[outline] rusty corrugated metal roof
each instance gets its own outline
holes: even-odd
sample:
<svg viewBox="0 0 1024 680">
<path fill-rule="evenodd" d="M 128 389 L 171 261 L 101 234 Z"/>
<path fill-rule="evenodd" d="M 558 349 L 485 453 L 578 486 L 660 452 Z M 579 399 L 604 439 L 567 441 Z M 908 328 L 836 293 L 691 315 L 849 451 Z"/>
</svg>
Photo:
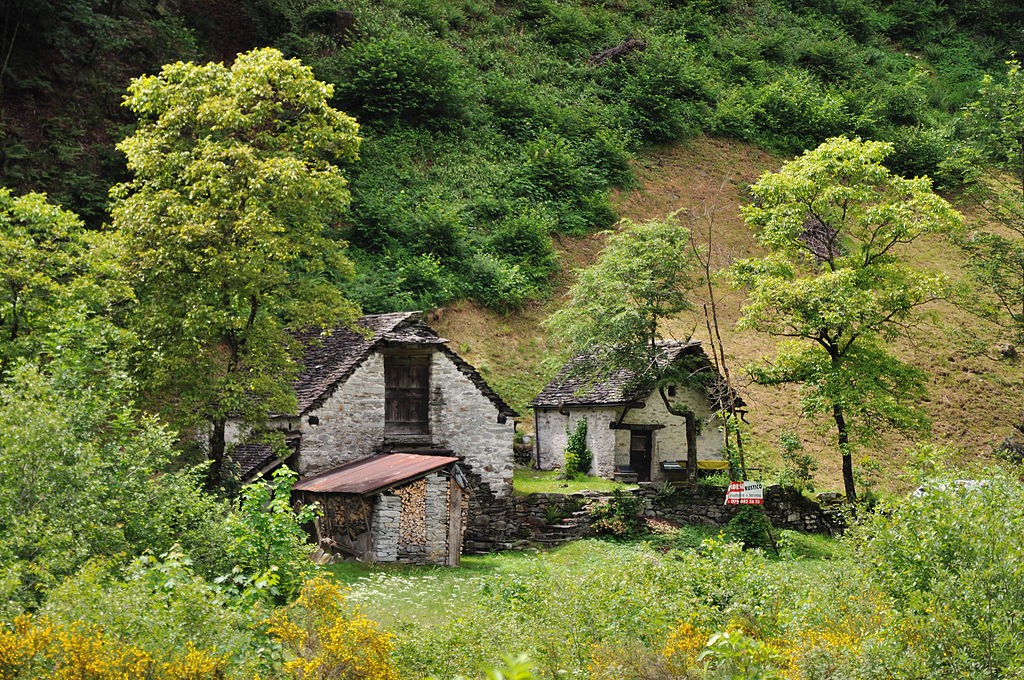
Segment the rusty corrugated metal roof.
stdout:
<svg viewBox="0 0 1024 680">
<path fill-rule="evenodd" d="M 349 463 L 326 472 L 301 480 L 293 487 L 295 491 L 304 491 L 318 493 L 336 493 L 367 494 L 428 473 L 459 461 L 456 457 L 401 453 L 392 453 L 379 455 Z"/>
</svg>

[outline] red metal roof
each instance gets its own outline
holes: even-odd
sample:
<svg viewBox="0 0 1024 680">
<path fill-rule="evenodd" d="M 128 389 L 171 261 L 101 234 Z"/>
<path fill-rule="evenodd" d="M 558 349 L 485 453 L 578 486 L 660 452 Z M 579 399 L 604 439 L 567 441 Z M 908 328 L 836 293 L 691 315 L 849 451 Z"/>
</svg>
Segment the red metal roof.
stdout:
<svg viewBox="0 0 1024 680">
<path fill-rule="evenodd" d="M 404 453 L 389 453 L 358 460 L 300 481 L 292 488 L 296 491 L 305 491 L 319 493 L 336 493 L 367 494 L 428 473 L 459 461 L 457 457 L 427 455 Z"/>
</svg>

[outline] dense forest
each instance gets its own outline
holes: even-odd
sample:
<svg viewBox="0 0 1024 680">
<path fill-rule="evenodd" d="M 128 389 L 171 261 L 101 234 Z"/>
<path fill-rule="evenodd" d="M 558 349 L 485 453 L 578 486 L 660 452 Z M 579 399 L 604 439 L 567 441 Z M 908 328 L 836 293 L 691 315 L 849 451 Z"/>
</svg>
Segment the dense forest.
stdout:
<svg viewBox="0 0 1024 680">
<path fill-rule="evenodd" d="M 90 228 L 100 228 L 108 216 L 108 188 L 125 178 L 124 160 L 114 145 L 130 131 L 134 119 L 120 104 L 129 79 L 178 60 L 227 60 L 252 47 L 272 46 L 312 67 L 317 78 L 335 85 L 331 105 L 357 118 L 364 139 L 359 160 L 347 168 L 353 195 L 351 212 L 335 225 L 335 237 L 347 240 L 356 268 L 345 292 L 368 312 L 435 307 L 465 297 L 497 309 L 511 309 L 545 293 L 554 263 L 551 235 L 587 233 L 615 222 L 607 192 L 635 181 L 628 159 L 649 145 L 678 141 L 702 133 L 741 139 L 789 156 L 841 133 L 895 144 L 888 166 L 906 176 L 929 174 L 939 187 L 957 187 L 964 171 L 951 156 L 957 135 L 954 115 L 974 97 L 984 73 L 1002 73 L 1002 61 L 1018 50 L 1024 15 L 1020 8 L 984 3 L 840 2 L 521 2 L 306 2 L 299 0 L 57 3 L 21 0 L 5 3 L 1 82 L 3 91 L 0 181 L 14 191 L 45 191 L 53 202 L 80 215 Z"/>
<path fill-rule="evenodd" d="M 650 349 L 673 314 L 694 307 L 686 287 L 712 287 L 711 232 L 702 250 L 669 214 L 644 224 L 623 223 L 574 284 L 565 277 L 567 251 L 618 222 L 615 197 L 631 190 L 678 144 L 709 137 L 768 153 L 783 167 L 745 182 L 742 219 L 757 232 L 757 249 L 732 262 L 726 277 L 747 296 L 740 326 L 772 337 L 771 360 L 747 371 L 751 383 L 800 385 L 789 411 L 832 422 L 848 499 L 859 498 L 852 450 L 882 429 L 924 433 L 928 373 L 899 359 L 899 342 L 913 342 L 921 308 L 939 301 L 998 333 L 1004 372 L 1011 372 L 1024 336 L 1023 74 L 1014 59 L 1024 45 L 1024 7 L 990 1 L 589 0 L 365 0 L 7 0 L 0 9 L 0 652 L 0 678 L 441 677 L 1007 677 L 1024 668 L 1018 616 L 1023 602 L 1021 446 L 1008 439 L 995 469 L 970 471 L 985 481 L 965 487 L 948 451 L 928 443 L 911 447 L 905 484 L 931 479 L 926 494 L 869 501 L 850 513 L 848 536 L 806 558 L 799 535 L 759 543 L 775 557 L 755 552 L 743 525 L 697 542 L 685 531 L 617 546 L 586 545 L 587 575 L 542 556 L 515 556 L 486 582 L 469 567 L 458 606 L 430 625 L 390 612 L 355 610 L 337 580 L 354 582 L 352 595 L 387 601 L 358 573 L 318 568 L 290 501 L 291 473 L 239 489 L 224 465 L 228 417 L 257 422 L 295 407 L 296 330 L 352 321 L 358 314 L 470 304 L 495 315 L 565 306 L 550 328 L 569 346 L 629 338 Z M 793 437 L 782 440 L 789 484 L 809 487 L 814 460 Z M 641 330 L 607 323 L 623 301 L 620 289 L 654 301 Z M 502 376 L 495 385 L 523 404 L 537 381 Z M 960 263 L 963 274 L 925 268 L 904 250 L 923 241 L 931 264 Z M 657 290 L 614 288 L 625 279 Z M 669 250 L 637 249 L 646 239 Z"/>
</svg>

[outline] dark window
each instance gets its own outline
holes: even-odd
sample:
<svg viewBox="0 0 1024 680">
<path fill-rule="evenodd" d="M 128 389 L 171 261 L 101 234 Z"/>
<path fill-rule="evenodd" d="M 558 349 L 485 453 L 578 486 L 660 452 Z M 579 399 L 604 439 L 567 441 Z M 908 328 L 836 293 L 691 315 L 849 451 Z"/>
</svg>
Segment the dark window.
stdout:
<svg viewBox="0 0 1024 680">
<path fill-rule="evenodd" d="M 385 434 L 429 434 L 429 356 L 421 355 L 387 355 L 385 359 Z"/>
</svg>

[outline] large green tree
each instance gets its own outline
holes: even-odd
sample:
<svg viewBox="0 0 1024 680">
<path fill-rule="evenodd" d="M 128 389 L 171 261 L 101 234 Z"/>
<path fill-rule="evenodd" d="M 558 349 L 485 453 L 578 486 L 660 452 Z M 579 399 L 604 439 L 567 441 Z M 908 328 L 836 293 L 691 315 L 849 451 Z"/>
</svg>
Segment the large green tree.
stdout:
<svg viewBox="0 0 1024 680">
<path fill-rule="evenodd" d="M 739 325 L 782 338 L 774 355 L 749 371 L 757 382 L 768 385 L 795 383 L 802 387 L 802 410 L 807 417 L 830 416 L 835 428 L 847 499 L 856 499 L 852 460 L 853 448 L 884 427 L 920 430 L 928 421 L 915 404 L 924 393 L 924 374 L 891 354 L 890 342 L 915 327 L 922 306 L 947 294 L 948 283 L 946 275 L 923 271 L 906 263 L 900 250 L 924 235 L 946 233 L 959 227 L 962 218 L 945 200 L 933 193 L 929 178 L 906 179 L 892 174 L 882 163 L 892 144 L 838 137 L 785 164 L 778 172 L 764 174 L 752 188 L 754 202 L 741 209 L 746 222 L 757 231 L 757 239 L 769 252 L 766 256 L 737 261 L 731 270 L 734 281 L 750 291 Z"/>
<path fill-rule="evenodd" d="M 674 219 L 641 223 L 623 222 L 620 231 L 608 232 L 607 243 L 594 265 L 578 272 L 578 281 L 570 288 L 568 304 L 550 317 L 546 323 L 575 350 L 592 355 L 600 366 L 626 367 L 638 375 L 646 372 L 657 349 L 657 341 L 663 338 L 662 322 L 692 308 L 688 293 L 697 281 L 694 258 L 690 243 L 690 230 Z"/>
<path fill-rule="evenodd" d="M 270 412 L 290 412 L 295 406 L 289 383 L 297 368 L 296 346 L 289 331 L 353 320 L 357 312 L 336 286 L 352 272 L 341 242 L 329 236 L 351 199 L 341 164 L 356 160 L 360 141 L 356 121 L 328 105 L 333 88 L 315 79 L 309 68 L 268 48 L 239 55 L 233 65 L 176 63 L 133 81 L 124 102 L 139 118 L 137 130 L 119 145 L 135 178 L 112 189 L 112 219 L 125 241 L 126 260 L 139 301 L 131 320 L 142 342 L 137 365 L 149 397 L 180 425 L 212 424 L 210 443 L 213 479 L 218 479 L 225 450 L 225 422 L 233 413 L 258 423 Z"/>
<path fill-rule="evenodd" d="M 973 299 L 971 307 L 999 325 L 1013 345 L 1024 345 L 1024 73 L 1019 62 L 1009 62 L 1005 78 L 998 81 L 988 75 L 984 80 L 977 100 L 967 108 L 962 117 L 968 143 L 965 148 L 973 154 L 974 181 L 970 184 L 971 194 L 982 208 L 984 217 L 961 242 L 969 255 L 967 263 L 976 281 L 992 294 L 987 300 Z"/>
</svg>

